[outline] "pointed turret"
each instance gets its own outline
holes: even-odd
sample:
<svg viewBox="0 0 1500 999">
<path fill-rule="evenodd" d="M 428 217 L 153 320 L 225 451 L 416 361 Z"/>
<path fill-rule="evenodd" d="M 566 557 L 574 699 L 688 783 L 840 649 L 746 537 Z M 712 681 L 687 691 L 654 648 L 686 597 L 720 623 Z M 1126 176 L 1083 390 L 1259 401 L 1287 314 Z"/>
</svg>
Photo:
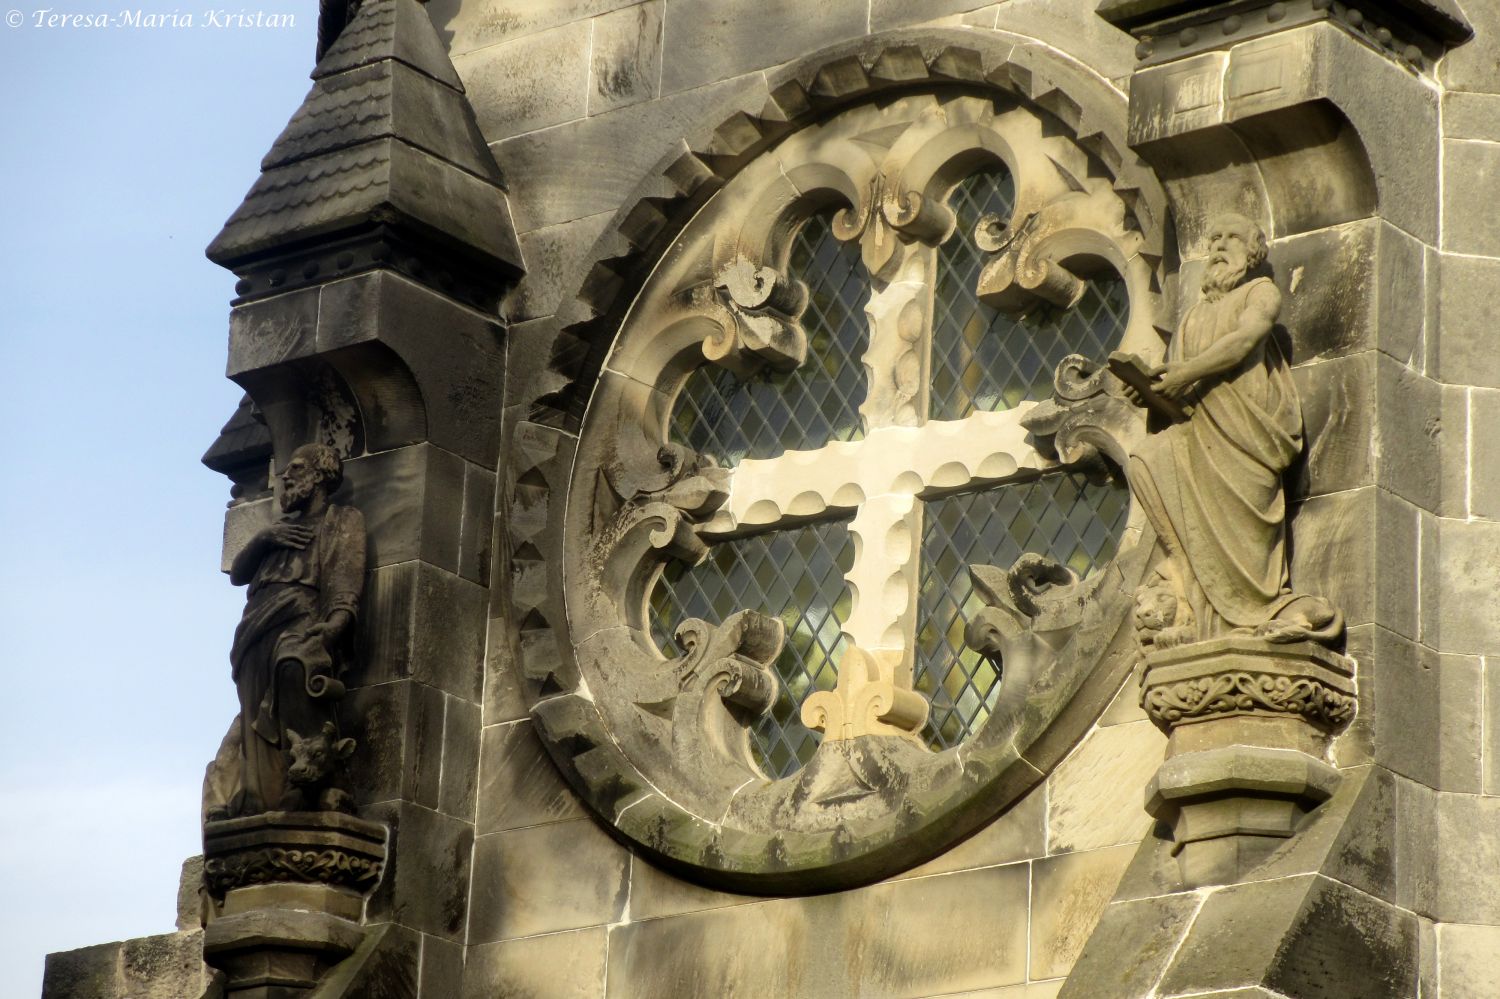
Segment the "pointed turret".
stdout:
<svg viewBox="0 0 1500 999">
<path fill-rule="evenodd" d="M 209 258 L 241 276 L 236 289 L 243 301 L 375 268 L 394 270 L 469 304 L 492 310 L 521 267 L 501 174 L 480 133 L 460 81 L 424 8 L 415 0 L 367 0 L 315 67 L 311 91 L 263 160 L 261 176 L 207 250 Z"/>
</svg>

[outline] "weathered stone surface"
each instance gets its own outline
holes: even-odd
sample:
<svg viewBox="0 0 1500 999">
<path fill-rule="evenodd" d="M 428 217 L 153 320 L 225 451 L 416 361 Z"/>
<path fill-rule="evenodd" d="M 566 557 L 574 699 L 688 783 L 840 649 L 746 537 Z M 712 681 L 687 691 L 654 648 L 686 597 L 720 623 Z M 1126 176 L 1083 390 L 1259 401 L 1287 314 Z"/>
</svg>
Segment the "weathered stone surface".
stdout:
<svg viewBox="0 0 1500 999">
<path fill-rule="evenodd" d="M 1179 894 L 1112 903 L 1105 907 L 1075 964 L 1060 999 L 1086 999 L 1101 995 L 1106 982 L 1112 999 L 1141 999 L 1150 995 L 1202 902 L 1196 894 Z"/>
<path fill-rule="evenodd" d="M 1425 644 L 1451 652 L 1478 655 L 1493 653 L 1500 645 L 1500 623 L 1485 604 L 1500 585 L 1500 523 L 1436 519 L 1436 547 L 1431 553 L 1435 570 L 1429 576 L 1424 563 L 1422 618 L 1422 639 Z M 1424 559 L 1429 555 L 1426 547 L 1429 537 L 1423 531 Z M 1428 586 L 1436 603 L 1430 604 Z"/>
<path fill-rule="evenodd" d="M 390 682 L 350 690 L 339 707 L 347 734 L 357 741 L 350 768 L 350 789 L 358 803 L 389 802 L 405 797 L 435 810 L 439 802 L 444 706 L 444 693 L 423 683 Z"/>
<path fill-rule="evenodd" d="M 606 929 L 597 927 L 476 946 L 471 948 L 464 974 L 462 999 L 496 999 L 500 997 L 547 997 L 551 999 L 604 999 Z"/>
<path fill-rule="evenodd" d="M 1135 68 L 1134 40 L 1097 17 L 1080 17 L 1076 13 L 1048 0 L 1010 0 L 998 7 L 994 28 L 1039 40 L 1086 63 L 1094 71 L 1110 80 L 1128 74 Z"/>
<path fill-rule="evenodd" d="M 1062 979 L 1045 982 L 1032 982 L 1025 985 L 1012 986 L 959 993 L 943 993 L 941 999 L 1056 999 L 1064 983 Z"/>
<path fill-rule="evenodd" d="M 1500 927 L 1459 924 L 1443 924 L 1436 927 L 1439 956 L 1438 981 L 1443 999 L 1483 999 L 1495 993 L 1496 956 L 1500 949 Z"/>
<path fill-rule="evenodd" d="M 1032 862 L 1032 880 L 1029 975 L 1037 979 L 1060 978 L 1068 975 L 1094 930 L 1136 848 L 1129 845 L 1047 858 Z"/>
<path fill-rule="evenodd" d="M 586 814 L 576 796 L 563 781 L 554 762 L 546 755 L 529 718 L 484 728 L 481 752 L 481 770 L 477 830 L 478 835 L 580 817 Z"/>
<path fill-rule="evenodd" d="M 482 587 L 423 561 L 408 560 L 371 571 L 366 602 L 367 612 L 361 619 L 361 640 L 367 655 L 348 681 L 351 686 L 367 686 L 398 679 L 414 679 L 477 704 L 482 681 L 486 594 Z"/>
<path fill-rule="evenodd" d="M 1500 846 L 1492 832 L 1500 821 L 1500 799 L 1454 794 L 1423 795 L 1419 789 L 1409 797 L 1413 807 L 1427 807 L 1426 815 L 1414 817 L 1408 848 L 1418 861 L 1415 903 L 1419 911 L 1441 922 L 1471 923 L 1500 926 L 1500 899 L 1485 872 L 1493 871 L 1500 862 Z"/>
<path fill-rule="evenodd" d="M 934 0 L 916 5 L 900 0 L 871 0 L 869 7 L 869 26 L 872 32 L 926 22 L 951 14 L 967 13 L 991 4 L 994 0 Z"/>
<path fill-rule="evenodd" d="M 1440 258 L 1439 329 L 1436 349 L 1438 378 L 1445 383 L 1500 387 L 1500 352 L 1495 352 L 1484 336 L 1476 336 L 1473 331 L 1493 329 L 1500 323 L 1500 300 L 1491 292 L 1500 282 L 1500 260 L 1445 255 Z"/>
<path fill-rule="evenodd" d="M 1413 600 L 1417 517 L 1411 505 L 1375 486 L 1311 498 L 1296 505 L 1291 520 L 1291 581 L 1300 592 L 1319 593 L 1343 610 L 1348 627 L 1378 621 L 1402 634 L 1415 634 L 1418 608 Z"/>
<path fill-rule="evenodd" d="M 457 997 L 461 994 L 464 969 L 464 947 L 460 944 L 425 934 L 421 936 L 420 973 L 420 996 Z"/>
<path fill-rule="evenodd" d="M 471 823 L 475 818 L 477 796 L 478 756 L 480 745 L 480 709 L 477 704 L 451 695 L 445 695 L 445 709 L 439 803 L 438 810 Z"/>
<path fill-rule="evenodd" d="M 714 0 L 674 0 L 664 28 L 662 91 L 664 95 L 697 88 L 734 75 L 771 66 L 865 33 L 867 9 L 863 6 L 840 3 L 810 5 L 792 0 L 769 0 L 765 3 L 725 5 Z"/>
<path fill-rule="evenodd" d="M 453 61 L 475 110 L 479 127 L 490 142 L 585 116 L 589 67 L 588 58 L 592 21 L 579 20 L 556 28 L 527 35 L 456 56 Z"/>
<path fill-rule="evenodd" d="M 189 931 L 201 928 L 203 924 L 203 905 L 201 893 L 203 889 L 203 858 L 200 854 L 186 859 L 182 864 L 177 894 L 176 927 L 178 931 Z"/>
<path fill-rule="evenodd" d="M 361 810 L 363 816 L 386 823 L 390 827 L 389 856 L 383 881 L 367 902 L 366 916 L 367 922 L 393 921 L 411 929 L 454 941 L 462 940 L 466 921 L 470 861 L 474 843 L 473 824 L 406 802 L 388 802 Z"/>
<path fill-rule="evenodd" d="M 1026 959 L 1025 921 L 1014 917 L 1026 909 L 1026 865 L 1007 866 L 882 884 L 858 891 L 755 903 L 630 924 L 612 931 L 609 952 L 609 996 L 717 994 L 726 982 L 753 982 L 765 995 L 839 997 L 862 995 L 925 996 L 1024 982 Z M 991 929 L 987 934 L 953 933 L 959 921 Z"/>
<path fill-rule="evenodd" d="M 1137 842 L 1152 823 L 1142 806 L 1144 789 L 1161 762 L 1166 740 L 1147 720 L 1096 729 L 1060 764 L 1048 782 L 1048 852 L 1082 851 Z"/>
<path fill-rule="evenodd" d="M 495 0 L 483 3 L 463 2 L 459 0 L 435 0 L 427 8 L 434 24 L 448 43 L 451 53 L 455 56 L 498 43 L 586 19 L 639 2 L 639 0 Z"/>
<path fill-rule="evenodd" d="M 1445 463 L 1445 472 L 1451 467 L 1466 466 L 1467 475 L 1461 482 L 1466 505 L 1449 504 L 1439 513 L 1451 517 L 1470 516 L 1500 521 L 1500 439 L 1494 431 L 1500 424 L 1500 391 L 1476 388 L 1466 391 L 1465 410 L 1470 430 L 1463 452 L 1454 447 L 1454 454 Z M 1449 394 L 1465 390 L 1445 388 L 1444 399 L 1445 411 L 1449 408 Z M 1453 483 L 1449 486 L 1456 491 L 1461 483 Z"/>
<path fill-rule="evenodd" d="M 507 309 L 512 320 L 518 323 L 553 314 L 569 297 L 577 294 L 586 276 L 583 267 L 587 256 L 613 216 L 608 212 L 530 231 L 521 237 L 520 243 L 527 267 L 526 275 L 507 302 Z M 533 385 L 535 371 L 547 363 L 550 350 L 529 359 L 520 379 L 522 385 Z M 511 329 L 512 338 L 519 332 L 519 326 Z M 635 7 L 621 13 L 631 14 Z M 517 356 L 513 348 L 510 356 Z"/>
<path fill-rule="evenodd" d="M 353 459 L 346 463 L 346 490 L 363 512 L 369 537 L 369 566 L 373 568 L 418 559 L 456 574 L 458 568 L 464 497 L 464 459 L 426 443 Z"/>
<path fill-rule="evenodd" d="M 373 452 L 424 440 L 484 468 L 493 469 L 498 458 L 500 413 L 481 401 L 501 398 L 504 378 L 502 329 L 495 316 L 467 307 L 404 276 L 383 270 L 325 284 L 319 302 L 317 349 L 336 360 L 360 403 L 367 448 Z M 374 345 L 382 344 L 399 354 L 398 365 Z"/>
<path fill-rule="evenodd" d="M 1046 851 L 1046 794 L 1040 788 L 1028 794 L 1000 816 L 954 848 L 898 877 L 915 877 L 1009 863 L 1043 855 Z"/>
<path fill-rule="evenodd" d="M 1480 755 L 1474 749 L 1479 745 L 1483 712 L 1481 662 L 1477 657 L 1438 653 L 1378 628 L 1360 697 L 1370 699 L 1369 710 L 1374 728 L 1375 758 L 1381 765 L 1437 789 L 1477 794 L 1482 782 Z"/>
<path fill-rule="evenodd" d="M 682 137 L 699 134 L 738 111 L 759 112 L 768 97 L 763 76 L 756 73 L 664 97 L 660 100 L 635 105 L 509 139 L 491 146 L 506 175 L 530 177 L 528 185 L 514 189 L 512 206 L 518 233 L 595 214 L 616 211 L 647 175 L 650 168 L 670 152 L 681 147 Z M 552 169 L 562 156 L 567 158 L 569 170 Z M 696 45 L 702 40 L 695 36 L 685 44 Z"/>
<path fill-rule="evenodd" d="M 1324 877 L 1309 875 L 1228 887 L 1209 896 L 1160 984 L 1165 994 L 1204 992 L 1259 985 L 1277 993 L 1326 999 L 1358 999 L 1372 995 L 1408 996 L 1415 995 L 1418 953 L 1417 917 Z"/>
<path fill-rule="evenodd" d="M 1500 94 L 1487 94 L 1460 92 L 1447 92 L 1443 99 L 1443 125 L 1445 137 L 1452 139 L 1462 139 L 1491 141 L 1500 140 Z"/>
<path fill-rule="evenodd" d="M 621 919 L 628 895 L 629 854 L 601 831 L 591 817 L 486 835 L 477 840 L 469 941 L 475 944 L 610 923 Z"/>
<path fill-rule="evenodd" d="M 1452 252 L 1494 257 L 1500 255 L 1500 222 L 1489 212 L 1475 210 L 1473 192 L 1492 190 L 1500 181 L 1500 144 L 1465 140 L 1449 140 L 1444 142 L 1443 235 L 1443 249 Z"/>
<path fill-rule="evenodd" d="M 629 912 L 632 920 L 649 919 L 761 901 L 760 897 L 716 891 L 679 878 L 637 857 L 631 857 Z"/>
<path fill-rule="evenodd" d="M 46 999 L 173 999 L 185 996 L 201 996 L 216 973 L 202 963 L 202 930 L 195 928 L 191 930 L 97 945 L 48 955 L 44 969 L 41 996 Z"/>
<path fill-rule="evenodd" d="M 651 0 L 596 18 L 593 22 L 587 112 L 596 114 L 637 103 L 657 96 L 662 71 L 661 50 L 664 0 Z"/>
</svg>

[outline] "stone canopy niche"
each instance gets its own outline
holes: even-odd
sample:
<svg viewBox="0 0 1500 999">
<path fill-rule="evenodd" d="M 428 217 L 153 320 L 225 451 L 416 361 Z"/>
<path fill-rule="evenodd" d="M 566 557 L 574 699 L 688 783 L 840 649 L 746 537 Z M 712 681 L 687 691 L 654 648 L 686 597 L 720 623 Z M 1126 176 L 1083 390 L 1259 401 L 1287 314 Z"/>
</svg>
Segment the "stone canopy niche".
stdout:
<svg viewBox="0 0 1500 999">
<path fill-rule="evenodd" d="M 804 893 L 877 879 L 942 851 L 1037 785 L 1098 716 L 1135 662 L 1129 615 L 1153 547 L 1148 525 L 1133 515 L 1111 560 L 1085 576 L 1041 555 L 972 570 L 979 609 L 969 622 L 967 647 L 1004 667 L 987 715 L 951 749 L 922 738 L 930 701 L 913 683 L 925 503 L 1069 474 L 1117 483 L 1144 419 L 1117 390 L 1093 400 L 1090 427 L 1068 438 L 1069 454 L 1038 450 L 1024 421 L 1038 403 L 1025 400 L 951 421 L 932 414 L 933 316 L 948 306 L 936 291 L 942 247 L 967 240 L 983 260 L 964 292 L 1009 316 L 1066 315 L 1099 279 L 1120 283 L 1123 320 L 1111 348 L 1160 357 L 1158 326 L 1170 312 L 1163 191 L 1120 154 L 1105 122 L 1122 120 L 1117 100 L 1082 79 L 1054 80 L 1044 58 L 1021 46 L 992 66 L 962 49 L 943 50 L 934 67 L 964 66 L 972 82 L 939 78 L 874 104 L 851 95 L 823 122 L 794 130 L 735 174 L 671 244 L 615 336 L 577 432 L 522 423 L 512 519 L 516 612 L 534 719 L 550 752 L 594 811 L 658 862 L 695 878 L 743 891 Z M 799 720 L 823 740 L 804 767 L 783 777 L 751 752 L 750 731 L 782 695 L 774 666 L 788 638 L 783 620 L 751 605 L 717 619 L 662 620 L 652 594 L 663 574 L 706 563 L 716 544 L 827 521 L 845 521 L 854 546 L 841 582 L 850 595 L 834 682 L 802 699 Z M 788 267 L 801 232 L 814 224 L 828 227 L 819 254 L 842 242 L 870 291 L 855 320 L 865 326 L 857 432 L 727 464 L 681 440 L 684 402 L 704 379 L 789 377 L 827 362 L 827 316 L 811 309 L 808 287 Z M 959 228 L 959 194 L 975 177 L 998 169 L 1015 184 L 1008 217 L 982 216 Z M 920 50 L 895 47 L 877 65 L 914 74 Z"/>
</svg>

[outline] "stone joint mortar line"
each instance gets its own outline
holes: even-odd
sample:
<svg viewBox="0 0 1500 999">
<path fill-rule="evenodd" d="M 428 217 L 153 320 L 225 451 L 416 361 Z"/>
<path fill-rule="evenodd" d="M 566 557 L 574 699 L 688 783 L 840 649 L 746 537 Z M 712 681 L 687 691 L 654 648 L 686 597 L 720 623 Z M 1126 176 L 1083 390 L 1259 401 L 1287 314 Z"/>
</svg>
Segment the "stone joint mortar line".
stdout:
<svg viewBox="0 0 1500 999">
<path fill-rule="evenodd" d="M 585 61 L 583 103 L 585 119 L 591 115 L 590 102 L 590 94 L 593 89 L 594 61 L 593 63 L 596 27 L 599 17 L 595 16 L 589 20 L 589 37 L 587 53 Z"/>
<path fill-rule="evenodd" d="M 1191 934 L 1194 926 L 1202 911 L 1207 899 L 1218 888 L 1198 889 L 1192 893 L 1198 897 L 1198 904 L 1184 930 L 1176 942 L 1162 967 L 1162 975 L 1166 974 L 1172 966 L 1178 954 Z M 1160 997 L 1159 987 L 1154 986 L 1151 993 L 1151 997 Z"/>
<path fill-rule="evenodd" d="M 1465 516 L 1467 523 L 1475 520 L 1473 509 L 1473 394 L 1474 390 L 1471 386 L 1465 390 L 1466 427 L 1465 452 Z"/>
</svg>

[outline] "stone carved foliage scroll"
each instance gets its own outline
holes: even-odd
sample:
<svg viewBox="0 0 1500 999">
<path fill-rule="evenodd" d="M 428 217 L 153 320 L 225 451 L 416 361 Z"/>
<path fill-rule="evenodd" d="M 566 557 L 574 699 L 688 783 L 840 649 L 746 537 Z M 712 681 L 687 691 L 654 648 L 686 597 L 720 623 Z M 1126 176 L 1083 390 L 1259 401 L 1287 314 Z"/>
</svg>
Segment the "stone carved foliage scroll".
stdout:
<svg viewBox="0 0 1500 999">
<path fill-rule="evenodd" d="M 676 395 L 694 370 L 708 364 L 743 378 L 808 362 L 807 292 L 788 266 L 792 240 L 803 219 L 831 214 L 834 236 L 857 243 L 870 284 L 864 443 L 899 442 L 917 454 L 929 406 L 915 330 L 929 329 L 936 246 L 960 234 L 948 195 L 965 176 L 1001 166 L 1016 180 L 1016 220 L 1042 219 L 992 252 L 1049 263 L 1080 279 L 1112 271 L 1124 279 L 1131 305 L 1129 340 L 1151 330 L 1162 293 L 1157 257 L 1143 251 L 1162 235 L 1141 235 L 1135 205 L 1149 200 L 1148 221 L 1166 216 L 1158 188 L 1142 193 L 1138 170 L 1127 194 L 1114 191 L 1119 163 L 1105 164 L 1022 93 L 941 89 L 856 105 L 793 133 L 749 164 L 696 215 L 636 298 L 607 357 L 577 437 L 535 428 L 540 465 L 519 473 L 530 495 L 550 496 L 547 531 L 562 542 L 542 613 L 564 640 L 528 646 L 562 659 L 543 673 L 533 714 L 548 748 L 594 807 L 649 852 L 724 884 L 771 889 L 847 883 L 889 869 L 896 840 L 959 809 L 967 816 L 927 843 L 958 834 L 1005 803 L 997 799 L 975 811 L 965 802 L 1009 772 L 1043 773 L 1053 763 L 1023 755 L 1079 690 L 1117 686 L 1121 661 L 1105 656 L 1142 566 L 1134 548 L 1123 549 L 1115 567 L 1081 582 L 1044 566 L 1031 575 L 1030 621 L 1069 632 L 1038 652 L 987 725 L 956 752 L 934 753 L 916 741 L 858 734 L 828 742 L 802 775 L 769 781 L 746 750 L 745 727 L 770 705 L 778 683 L 772 667 L 784 641 L 780 623 L 749 606 L 723 621 L 678 621 L 678 651 L 660 649 L 644 630 L 644 602 L 659 574 L 672 563 L 698 563 L 718 539 L 778 528 L 735 490 L 754 479 L 669 440 L 667 429 Z M 1009 431 L 972 435 L 973 450 L 936 463 L 931 484 L 901 488 L 948 490 L 1035 474 L 1059 460 Z M 905 732 L 923 711 L 893 709 L 911 698 L 910 661 L 898 649 L 871 647 L 841 669 L 900 694 L 874 713 Z M 835 482 L 774 503 L 788 524 L 809 516 L 870 516 L 871 482 Z M 873 635 L 899 632 L 912 614 L 909 567 L 859 598 Z M 1079 669 L 1062 669 L 1056 650 L 1071 640 L 1095 655 Z M 911 537 L 893 506 L 892 529 L 860 537 Z M 1079 608 L 1080 585 L 1095 603 Z"/>
</svg>

